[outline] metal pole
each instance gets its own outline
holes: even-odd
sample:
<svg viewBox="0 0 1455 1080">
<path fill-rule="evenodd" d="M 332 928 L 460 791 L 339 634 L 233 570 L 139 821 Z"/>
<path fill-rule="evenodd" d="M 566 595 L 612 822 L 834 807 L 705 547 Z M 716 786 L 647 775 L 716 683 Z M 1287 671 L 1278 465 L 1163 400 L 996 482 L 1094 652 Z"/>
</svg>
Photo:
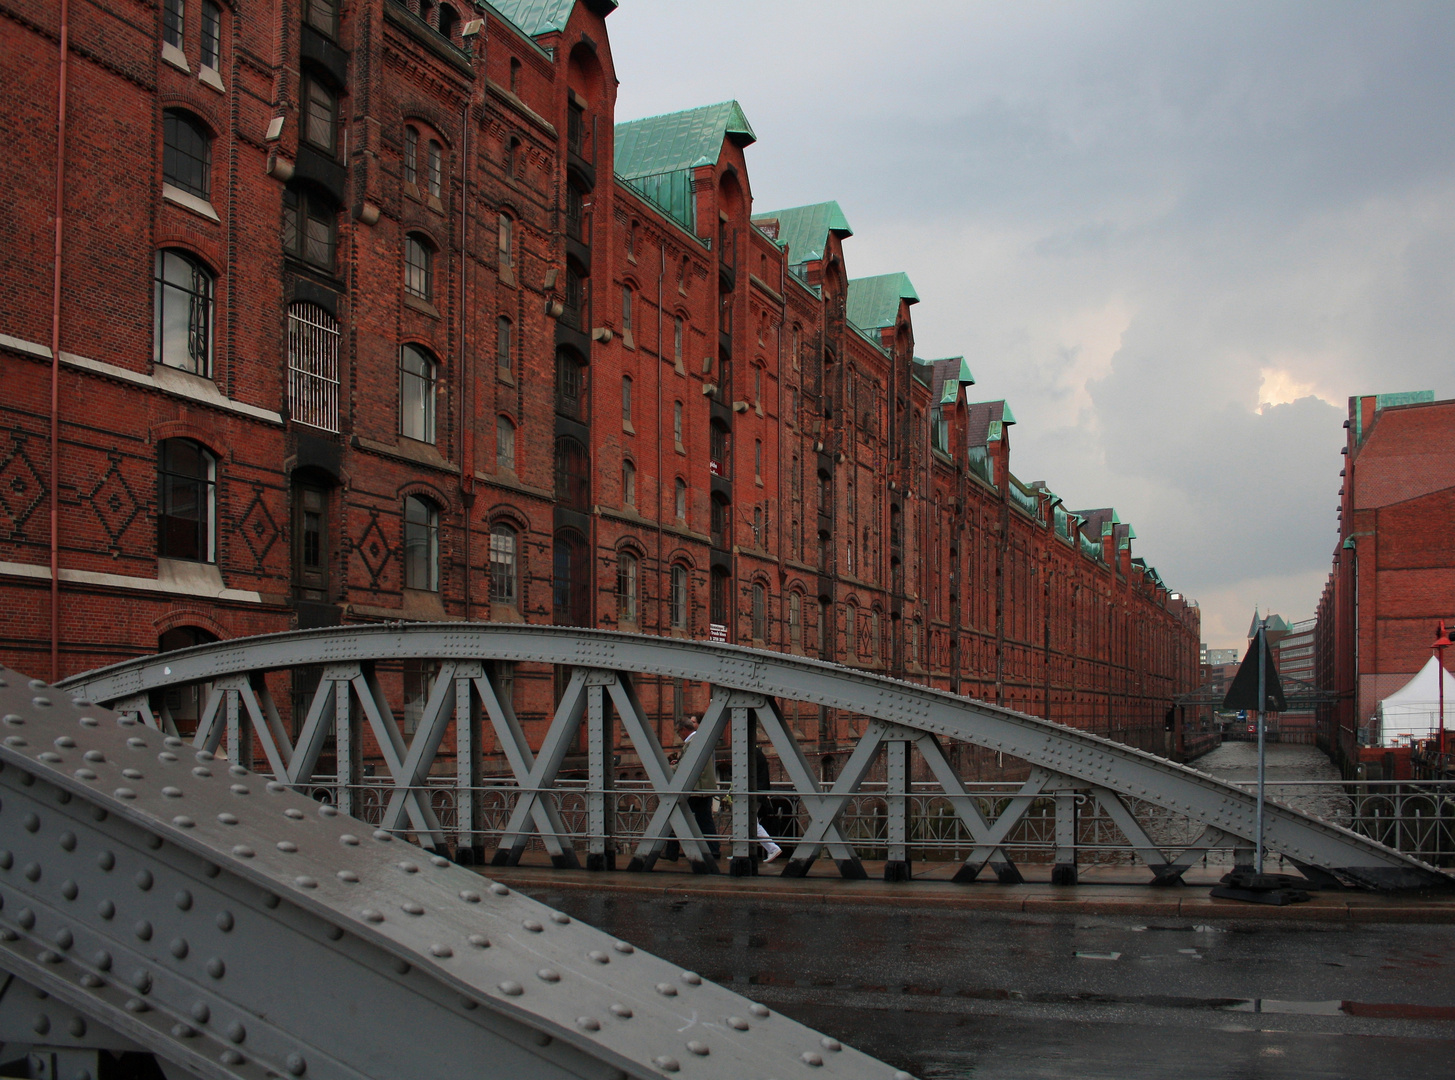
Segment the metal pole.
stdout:
<svg viewBox="0 0 1455 1080">
<path fill-rule="evenodd" d="M 1257 779 L 1258 795 L 1256 813 L 1256 855 L 1255 872 L 1262 874 L 1264 866 L 1264 818 L 1265 796 L 1265 722 L 1266 688 L 1265 635 L 1266 616 L 1258 625 L 1256 636 L 1258 656 L 1258 713 L 1257 728 L 1258 750 L 1258 770 Z"/>
<path fill-rule="evenodd" d="M 1437 768 L 1442 779 L 1445 771 L 1445 726 L 1444 687 L 1443 646 L 1437 646 L 1436 650 L 1437 664 L 1437 678 L 1439 690 L 1439 730 Z"/>
</svg>

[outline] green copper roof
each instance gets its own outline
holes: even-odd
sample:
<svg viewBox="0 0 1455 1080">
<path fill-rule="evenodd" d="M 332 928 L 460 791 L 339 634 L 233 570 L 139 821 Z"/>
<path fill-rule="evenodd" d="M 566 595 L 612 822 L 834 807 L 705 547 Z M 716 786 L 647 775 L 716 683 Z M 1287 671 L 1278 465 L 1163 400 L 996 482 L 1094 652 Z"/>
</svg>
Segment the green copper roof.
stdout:
<svg viewBox="0 0 1455 1080">
<path fill-rule="evenodd" d="M 734 135 L 742 147 L 757 140 L 737 101 L 727 102 L 616 124 L 614 172 L 628 180 L 716 164 L 725 138 Z"/>
<path fill-rule="evenodd" d="M 901 300 L 913 304 L 920 300 L 907 274 L 897 272 L 888 274 L 849 280 L 848 286 L 846 317 L 855 325 L 865 330 L 892 327 L 896 324 Z"/>
<path fill-rule="evenodd" d="M 1413 404 L 1431 403 L 1435 400 L 1433 390 L 1389 393 L 1374 395 L 1376 412 L 1385 408 Z M 1363 397 L 1355 399 L 1360 403 L 1354 410 L 1355 436 L 1355 445 L 1362 445 L 1364 435 L 1362 401 Z"/>
<path fill-rule="evenodd" d="M 564 31 L 575 5 L 575 0 L 489 0 L 490 5 L 528 36 L 534 37 L 549 33 Z M 617 7 L 617 0 L 593 0 L 592 6 L 607 14 Z"/>
<path fill-rule="evenodd" d="M 717 164 L 724 139 L 731 138 L 741 147 L 757 140 L 738 102 L 729 102 L 616 124 L 614 131 L 615 154 L 614 169 L 617 175 L 647 198 L 658 204 L 688 229 L 695 229 L 695 202 L 691 189 L 692 169 Z"/>
<path fill-rule="evenodd" d="M 753 221 L 775 219 L 779 222 L 778 243 L 789 248 L 789 262 L 795 265 L 824 258 L 830 232 L 838 232 L 843 238 L 854 234 L 837 202 L 829 201 L 821 203 L 754 215 Z"/>
</svg>

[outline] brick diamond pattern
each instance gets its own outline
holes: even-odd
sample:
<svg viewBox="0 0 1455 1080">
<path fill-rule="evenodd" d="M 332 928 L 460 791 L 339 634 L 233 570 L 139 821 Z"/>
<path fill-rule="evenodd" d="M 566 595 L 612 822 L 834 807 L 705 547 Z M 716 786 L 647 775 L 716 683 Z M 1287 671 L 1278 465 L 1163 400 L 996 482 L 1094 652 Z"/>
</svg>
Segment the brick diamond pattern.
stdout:
<svg viewBox="0 0 1455 1080">
<path fill-rule="evenodd" d="M 80 501 L 89 506 L 108 538 L 108 552 L 113 555 L 120 555 L 124 548 L 123 541 L 126 533 L 145 509 L 144 503 L 136 495 L 121 470 L 122 455 L 114 450 L 108 454 L 108 466 L 90 491 L 80 496 Z"/>
<path fill-rule="evenodd" d="M 28 542 L 41 542 L 44 523 L 31 527 L 32 519 L 46 499 L 47 489 L 40 470 L 34 464 L 27 449 L 29 439 L 26 433 L 17 430 L 12 432 L 9 446 L 0 451 L 0 539 Z"/>
</svg>

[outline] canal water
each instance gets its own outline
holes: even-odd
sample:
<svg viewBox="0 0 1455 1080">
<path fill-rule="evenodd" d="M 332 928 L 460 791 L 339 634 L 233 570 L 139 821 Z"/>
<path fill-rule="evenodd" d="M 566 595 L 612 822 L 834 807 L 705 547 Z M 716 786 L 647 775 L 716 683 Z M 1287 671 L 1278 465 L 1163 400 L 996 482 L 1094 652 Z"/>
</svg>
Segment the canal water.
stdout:
<svg viewBox="0 0 1455 1080">
<path fill-rule="evenodd" d="M 1270 743 L 1266 745 L 1265 780 L 1268 798 L 1337 824 L 1348 826 L 1351 818 L 1351 803 L 1336 785 L 1341 779 L 1339 771 L 1325 754 L 1314 746 Z M 1248 741 L 1223 742 L 1220 747 L 1190 763 L 1191 767 L 1253 790 L 1257 777 L 1257 743 Z"/>
</svg>

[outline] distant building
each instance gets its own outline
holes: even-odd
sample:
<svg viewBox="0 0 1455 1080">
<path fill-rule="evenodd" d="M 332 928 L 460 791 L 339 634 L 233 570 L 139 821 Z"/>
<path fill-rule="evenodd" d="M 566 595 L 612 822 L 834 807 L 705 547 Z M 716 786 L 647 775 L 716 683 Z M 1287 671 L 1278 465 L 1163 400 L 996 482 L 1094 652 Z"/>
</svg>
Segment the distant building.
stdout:
<svg viewBox="0 0 1455 1080">
<path fill-rule="evenodd" d="M 1372 741 L 1371 725 L 1380 701 L 1403 686 L 1428 662 L 1440 619 L 1455 616 L 1455 441 L 1455 400 L 1435 401 L 1432 391 L 1350 397 L 1344 467 L 1340 472 L 1339 531 L 1330 574 L 1319 604 L 1314 653 L 1318 686 L 1339 693 L 1337 703 L 1319 707 L 1318 740 L 1351 769 L 1361 763 L 1365 775 L 1399 778 L 1409 764 L 1392 751 L 1360 747 Z M 1455 654 L 1446 654 L 1446 667 L 1455 662 Z"/>
<path fill-rule="evenodd" d="M 1237 649 L 1210 649 L 1203 645 L 1203 652 L 1202 663 L 1212 667 L 1227 664 L 1237 664 L 1242 657 Z"/>
</svg>

